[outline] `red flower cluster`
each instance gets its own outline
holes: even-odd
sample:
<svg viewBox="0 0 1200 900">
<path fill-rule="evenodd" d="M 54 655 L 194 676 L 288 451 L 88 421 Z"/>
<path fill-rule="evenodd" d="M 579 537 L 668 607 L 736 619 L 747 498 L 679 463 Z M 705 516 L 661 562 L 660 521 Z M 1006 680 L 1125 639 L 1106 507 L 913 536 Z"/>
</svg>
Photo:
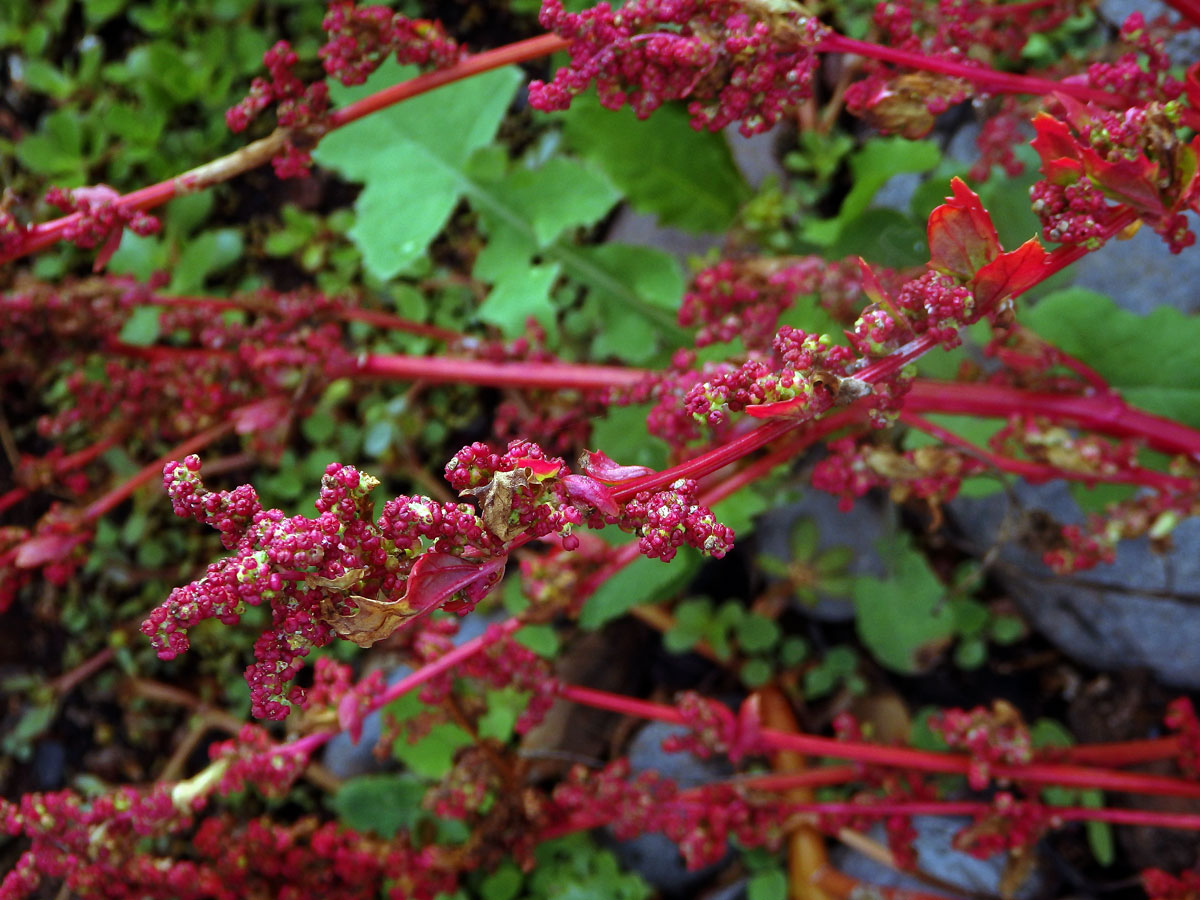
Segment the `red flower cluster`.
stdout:
<svg viewBox="0 0 1200 900">
<path fill-rule="evenodd" d="M 612 110 L 628 104 L 643 119 L 665 102 L 689 97 L 693 128 L 717 131 L 734 122 L 740 122 L 739 131 L 748 136 L 768 130 L 787 112 L 809 97 L 815 64 L 813 49 L 822 29 L 816 20 L 754 4 L 682 0 L 632 0 L 615 11 L 606 1 L 580 13 L 566 13 L 561 0 L 544 0 L 539 19 L 543 27 L 570 40 L 571 64 L 557 70 L 552 82 L 532 81 L 529 91 L 531 105 L 540 110 L 563 110 L 594 81 L 602 104 Z"/>
</svg>

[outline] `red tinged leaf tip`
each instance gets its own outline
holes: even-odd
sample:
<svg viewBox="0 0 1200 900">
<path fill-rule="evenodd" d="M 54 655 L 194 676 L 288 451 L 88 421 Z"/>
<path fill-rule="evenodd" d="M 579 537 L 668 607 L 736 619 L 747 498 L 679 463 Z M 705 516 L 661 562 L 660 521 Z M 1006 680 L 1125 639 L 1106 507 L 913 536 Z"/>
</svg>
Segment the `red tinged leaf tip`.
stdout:
<svg viewBox="0 0 1200 900">
<path fill-rule="evenodd" d="M 933 210 L 928 221 L 927 232 L 933 269 L 963 280 L 970 280 L 978 270 L 994 260 L 1001 252 L 1000 242 L 990 216 L 983 207 L 978 196 L 957 176 L 951 183 L 953 194 L 945 203 Z"/>
<path fill-rule="evenodd" d="M 974 295 L 980 308 L 989 308 L 995 304 L 1020 293 L 1043 280 L 1045 261 L 1048 255 L 1037 238 L 1032 238 L 1013 251 L 1002 254 L 977 272 L 973 281 Z"/>
</svg>

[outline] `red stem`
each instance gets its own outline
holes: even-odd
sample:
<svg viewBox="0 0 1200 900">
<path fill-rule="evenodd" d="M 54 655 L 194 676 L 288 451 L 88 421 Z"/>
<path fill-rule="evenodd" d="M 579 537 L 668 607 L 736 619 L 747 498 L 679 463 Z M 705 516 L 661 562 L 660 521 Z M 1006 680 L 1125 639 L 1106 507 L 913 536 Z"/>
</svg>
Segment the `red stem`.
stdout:
<svg viewBox="0 0 1200 900">
<path fill-rule="evenodd" d="M 1200 26 L 1200 0 L 1166 0 L 1167 4 L 1178 12 L 1195 26 Z"/>
<path fill-rule="evenodd" d="M 141 486 L 162 475 L 162 471 L 167 462 L 194 453 L 233 431 L 234 425 L 232 418 L 227 421 L 213 426 L 185 440 L 151 463 L 116 488 L 101 496 L 83 510 L 82 521 L 89 522 L 102 516 L 114 508 L 130 496 Z"/>
<path fill-rule="evenodd" d="M 373 94 L 336 111 L 330 116 L 331 130 L 341 127 L 386 107 L 453 82 L 493 69 L 542 57 L 569 47 L 569 42 L 554 34 L 545 34 L 470 56 L 451 67 L 421 75 Z"/>
<path fill-rule="evenodd" d="M 500 363 L 461 358 L 389 355 L 368 355 L 356 372 L 359 377 L 378 377 L 437 382 L 486 385 L 500 387 L 595 390 L 632 386 L 642 381 L 647 373 L 626 367 L 517 361 Z"/>
<path fill-rule="evenodd" d="M 1130 407 L 1114 394 L 1091 396 L 1074 396 L 1033 392 L 1002 385 L 929 381 L 915 381 L 905 400 L 905 409 L 914 412 L 936 412 L 1005 418 L 1016 413 L 1072 422 L 1115 437 L 1134 437 L 1143 439 L 1152 447 L 1165 452 L 1200 457 L 1200 433 L 1185 425 Z"/>
<path fill-rule="evenodd" d="M 991 93 L 1049 94 L 1062 93 L 1083 101 L 1090 101 L 1113 109 L 1126 104 L 1125 98 L 1086 86 L 997 71 L 956 62 L 944 57 L 932 57 L 896 48 L 887 47 L 833 33 L 822 37 L 816 47 L 818 51 L 850 53 L 915 69 L 934 72 L 964 79 Z"/>
<path fill-rule="evenodd" d="M 818 756 L 927 772 L 966 775 L 972 760 L 966 755 L 842 741 L 838 739 L 764 729 L 761 733 L 764 743 L 776 750 L 792 750 L 807 756 Z M 1035 762 L 1022 765 L 994 765 L 989 768 L 995 779 L 1003 781 L 1022 781 L 1034 784 L 1059 785 L 1123 792 L 1173 796 L 1200 797 L 1200 784 L 1176 778 L 1067 764 Z M 673 707 L 573 685 L 561 685 L 558 693 L 568 700 L 608 711 L 675 724 L 685 724 L 682 715 Z"/>
<path fill-rule="evenodd" d="M 914 413 L 902 410 L 899 415 L 900 421 L 934 437 L 948 445 L 957 447 L 985 460 L 998 470 L 1019 475 L 1034 485 L 1056 479 L 1081 482 L 1088 485 L 1103 484 L 1128 484 L 1152 487 L 1162 491 L 1189 491 L 1195 489 L 1195 482 L 1190 479 L 1172 476 L 1151 470 L 1140 468 L 1109 473 L 1079 472 L 1039 463 L 1005 457 L 981 447 Z"/>
</svg>

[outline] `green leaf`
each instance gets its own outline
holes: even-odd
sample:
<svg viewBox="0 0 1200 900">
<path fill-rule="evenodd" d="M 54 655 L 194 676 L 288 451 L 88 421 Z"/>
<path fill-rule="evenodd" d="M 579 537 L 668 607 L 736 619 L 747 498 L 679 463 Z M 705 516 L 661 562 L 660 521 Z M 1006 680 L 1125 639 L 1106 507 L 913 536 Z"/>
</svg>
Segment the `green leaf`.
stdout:
<svg viewBox="0 0 1200 900">
<path fill-rule="evenodd" d="M 606 178 L 574 160 L 555 157 L 535 169 L 518 166 L 502 181 L 491 188 L 497 198 L 531 224 L 538 247 L 546 247 L 568 228 L 591 225 L 607 214 L 621 196 Z"/>
<path fill-rule="evenodd" d="M 554 308 L 550 299 L 550 291 L 560 272 L 560 265 L 527 265 L 511 270 L 503 279 L 496 282 L 483 304 L 479 307 L 478 316 L 483 321 L 496 326 L 508 337 L 517 337 L 525 331 L 527 318 L 532 317 L 544 325 L 552 325 L 554 318 Z"/>
<path fill-rule="evenodd" d="M 777 623 L 770 619 L 760 615 L 752 614 L 744 617 L 737 623 L 735 631 L 738 643 L 742 650 L 751 653 L 759 653 L 770 649 L 780 640 L 781 631 Z"/>
<path fill-rule="evenodd" d="M 748 688 L 758 688 L 769 682 L 773 673 L 772 665 L 764 659 L 757 658 L 745 661 L 739 669 L 739 678 Z"/>
<path fill-rule="evenodd" d="M 580 627 L 593 630 L 622 615 L 635 605 L 654 603 L 671 594 L 685 583 L 698 565 L 698 556 L 693 551 L 682 551 L 669 563 L 640 556 L 609 579 L 586 601 L 579 619 Z"/>
<path fill-rule="evenodd" d="M 747 887 L 747 900 L 786 900 L 788 894 L 787 889 L 787 878 L 783 870 L 777 868 L 756 873 L 749 881 Z"/>
<path fill-rule="evenodd" d="M 879 552 L 889 562 L 888 578 L 860 577 L 853 579 L 853 593 L 857 611 L 857 629 L 861 639 L 880 663 L 900 673 L 914 674 L 924 670 L 932 660 L 930 656 L 954 634 L 954 616 L 948 604 L 944 602 L 945 590 L 920 552 L 913 547 L 909 537 L 901 532 L 889 541 L 880 541 Z"/>
<path fill-rule="evenodd" d="M 1144 317 L 1122 310 L 1106 295 L 1082 288 L 1074 287 L 1054 292 L 1020 315 L 1023 323 L 1045 339 L 1094 368 L 1128 402 L 1144 410 L 1200 428 L 1200 383 L 1195 376 L 1200 369 L 1200 319 L 1189 317 L 1170 307 L 1159 307 Z"/>
<path fill-rule="evenodd" d="M 501 867 L 484 878 L 480 885 L 480 894 L 483 900 L 513 900 L 517 897 L 524 880 L 519 867 L 507 860 Z"/>
<path fill-rule="evenodd" d="M 205 231 L 187 240 L 183 245 L 178 258 L 171 270 L 170 290 L 180 293 L 200 290 L 209 276 L 228 266 L 241 257 L 243 245 L 242 231 L 232 227 Z"/>
<path fill-rule="evenodd" d="M 660 330 L 679 332 L 674 317 L 682 300 L 684 279 L 678 262 L 666 252 L 650 248 L 610 243 L 605 245 L 575 249 L 571 254 L 574 269 L 591 288 L 590 303 L 598 308 L 601 326 L 592 345 L 592 352 L 599 357 L 613 356 L 628 363 L 645 363 L 657 348 Z"/>
<path fill-rule="evenodd" d="M 1085 827 L 1088 844 L 1096 861 L 1103 867 L 1111 866 L 1115 860 L 1115 852 L 1114 837 L 1111 825 L 1107 822 L 1087 821 Z M 1105 806 L 1103 792 L 1097 789 L 1087 789 L 1080 792 L 1080 806 L 1093 809 L 1101 809 Z"/>
<path fill-rule="evenodd" d="M 492 140 L 522 75 L 512 66 L 478 75 L 406 101 L 325 136 L 313 156 L 320 164 L 365 185 L 355 204 L 357 220 L 349 234 L 362 251 L 366 270 L 380 280 L 390 279 L 423 255 L 428 244 L 439 234 L 469 183 L 464 170 L 471 153 Z M 334 104 L 343 105 L 413 76 L 415 70 L 387 62 L 362 86 L 351 88 L 330 85 Z"/>
<path fill-rule="evenodd" d="M 673 103 L 660 108 L 651 119 L 639 120 L 629 108 L 613 112 L 604 108 L 590 95 L 576 98 L 563 118 L 565 138 L 576 152 L 599 165 L 626 196 L 635 210 L 656 216 L 660 224 L 695 231 L 725 231 L 750 194 L 722 135 L 692 130 L 686 109 Z"/>
<path fill-rule="evenodd" d="M 64 187 L 73 187 L 84 183 L 83 164 L 83 129 L 77 113 L 64 109 L 50 113 L 42 120 L 37 132 L 22 139 L 16 146 L 15 152 L 19 162 L 32 172 L 49 177 Z"/>
<path fill-rule="evenodd" d="M 411 828 L 422 815 L 421 803 L 426 787 L 420 780 L 408 773 L 396 774 L 363 775 L 346 780 L 329 802 L 343 824 L 356 830 L 371 832 L 385 839 L 391 839 L 401 828 Z"/>
<path fill-rule="evenodd" d="M 140 306 L 134 309 L 120 331 L 119 337 L 122 342 L 136 346 L 148 346 L 152 344 L 158 339 L 160 332 L 160 319 L 161 309 L 156 306 Z"/>
<path fill-rule="evenodd" d="M 847 195 L 836 219 L 811 219 L 802 230 L 802 239 L 825 248 L 834 245 L 841 235 L 849 231 L 848 224 L 865 212 L 873 197 L 893 175 L 904 173 L 917 173 L 929 171 L 937 165 L 942 155 L 934 141 L 913 141 L 900 137 L 874 138 L 850 158 L 853 187 Z"/>
<path fill-rule="evenodd" d="M 473 743 L 471 735 L 458 725 L 450 723 L 438 723 L 433 726 L 427 734 L 414 744 L 410 744 L 402 736 L 393 743 L 393 755 L 417 775 L 437 779 L 444 777 L 452 768 L 454 755 L 460 749 Z"/>
<path fill-rule="evenodd" d="M 551 659 L 558 651 L 560 644 L 556 630 L 551 625 L 525 625 L 515 633 L 514 639 L 519 643 L 540 656 Z"/>
</svg>

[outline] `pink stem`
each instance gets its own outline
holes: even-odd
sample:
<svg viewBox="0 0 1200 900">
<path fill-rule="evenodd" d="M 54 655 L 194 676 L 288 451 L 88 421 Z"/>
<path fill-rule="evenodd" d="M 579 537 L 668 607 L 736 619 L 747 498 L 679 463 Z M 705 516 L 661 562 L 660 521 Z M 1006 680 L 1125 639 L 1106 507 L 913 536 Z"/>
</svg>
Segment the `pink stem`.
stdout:
<svg viewBox="0 0 1200 900">
<path fill-rule="evenodd" d="M 915 381 L 905 400 L 905 408 L 913 412 L 935 412 L 1006 418 L 1015 413 L 1072 422 L 1115 437 L 1132 437 L 1144 439 L 1150 446 L 1169 453 L 1184 454 L 1200 458 L 1200 433 L 1188 426 L 1129 407 L 1116 395 L 1080 396 L 1039 393 L 1001 385 L 929 381 Z"/>
<path fill-rule="evenodd" d="M 445 673 L 467 659 L 512 634 L 526 623 L 521 618 L 513 616 L 483 634 L 456 647 L 435 661 L 424 665 L 371 699 L 366 711 L 374 712 L 436 677 Z M 340 733 L 340 729 L 317 732 L 300 739 L 279 746 L 272 751 L 277 754 L 298 755 L 307 755 Z"/>
<path fill-rule="evenodd" d="M 378 110 L 461 79 L 498 67 L 543 56 L 565 48 L 568 43 L 555 35 L 547 34 L 468 57 L 452 67 L 420 76 L 372 95 L 333 112 L 329 119 L 329 131 L 335 130 Z M 265 163 L 271 156 L 234 151 L 235 153 L 184 174 L 116 198 L 112 204 L 126 209 L 146 211 L 161 205 L 177 196 L 212 186 Z M 71 214 L 33 226 L 20 246 L 0 254 L 0 265 L 45 248 L 59 241 L 66 229 L 80 221 L 81 213 Z"/>
<path fill-rule="evenodd" d="M 928 434 L 950 446 L 958 447 L 985 460 L 998 470 L 1019 475 L 1034 485 L 1056 479 L 1082 482 L 1089 485 L 1100 483 L 1142 485 L 1165 491 L 1195 491 L 1195 484 L 1193 480 L 1140 468 L 1109 473 L 1079 472 L 1039 463 L 1005 457 L 978 446 L 914 413 L 902 410 L 899 415 L 900 421 Z"/>
<path fill-rule="evenodd" d="M 1185 18 L 1191 22 L 1193 26 L 1200 26 L 1200 0 L 1166 0 L 1167 4 L 1177 11 Z"/>
<path fill-rule="evenodd" d="M 776 750 L 792 750 L 805 755 L 851 760 L 862 763 L 950 774 L 967 774 L 971 764 L 970 756 L 954 753 L 943 753 L 844 741 L 838 739 L 763 729 L 761 735 L 764 743 Z M 989 770 L 997 780 L 1023 781 L 1035 784 L 1053 784 L 1113 791 L 1171 796 L 1200 797 L 1200 784 L 1176 778 L 1065 764 L 1034 762 L 1022 765 L 992 765 Z M 608 711 L 675 724 L 686 724 L 680 712 L 674 707 L 572 685 L 561 685 L 558 693 L 568 700 Z"/>
<path fill-rule="evenodd" d="M 186 456 L 199 450 L 233 431 L 234 425 L 232 418 L 195 435 L 182 442 L 114 489 L 103 495 L 83 510 L 82 521 L 89 522 L 102 516 L 114 508 L 130 496 L 141 486 L 162 475 L 162 471 L 167 462 Z"/>
<path fill-rule="evenodd" d="M 994 93 L 1015 93 L 1045 95 L 1057 92 L 1112 108 L 1123 106 L 1127 102 L 1119 96 L 1085 86 L 1034 77 L 1001 72 L 960 63 L 944 57 L 933 57 L 900 49 L 887 47 L 833 33 L 822 37 L 816 47 L 818 51 L 850 53 L 915 69 L 940 73 L 969 81 L 986 91 Z"/>
<path fill-rule="evenodd" d="M 408 379 L 445 383 L 478 384 L 500 387 L 596 390 L 632 386 L 642 381 L 646 373 L 625 367 L 516 361 L 500 363 L 460 358 L 387 355 L 369 355 L 355 372 L 356 376 Z"/>
</svg>

